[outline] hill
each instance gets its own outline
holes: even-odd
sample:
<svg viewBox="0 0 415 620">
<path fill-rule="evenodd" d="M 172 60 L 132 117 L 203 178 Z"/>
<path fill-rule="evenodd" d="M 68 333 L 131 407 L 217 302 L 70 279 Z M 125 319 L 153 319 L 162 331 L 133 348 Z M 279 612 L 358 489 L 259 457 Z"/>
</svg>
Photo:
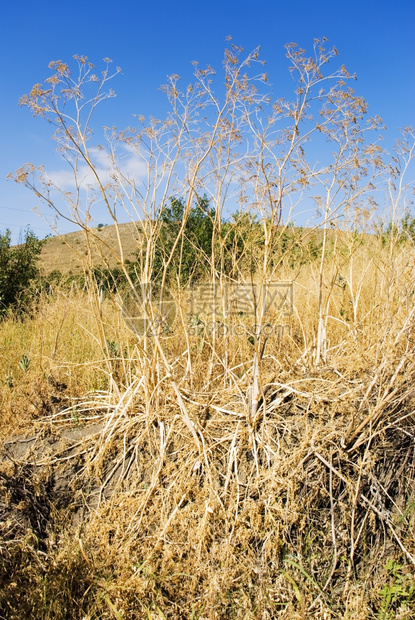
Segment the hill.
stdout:
<svg viewBox="0 0 415 620">
<path fill-rule="evenodd" d="M 93 263 L 97 266 L 113 268 L 120 264 L 121 260 L 134 260 L 134 255 L 140 242 L 140 223 L 129 222 L 121 224 L 91 229 L 90 236 Z M 63 274 L 77 274 L 82 273 L 85 264 L 88 250 L 84 231 L 78 231 L 62 235 L 58 235 L 47 239 L 42 249 L 40 267 L 42 274 L 47 275 L 56 269 Z M 122 258 L 119 247 L 118 234 L 121 241 L 122 251 Z"/>
<path fill-rule="evenodd" d="M 136 260 L 136 253 L 143 241 L 142 236 L 142 224 L 138 222 L 128 222 L 116 226 L 112 225 L 90 229 L 89 234 L 93 265 L 97 267 L 110 268 L 117 267 L 123 262 Z M 87 261 L 88 250 L 84 231 L 80 231 L 54 236 L 46 240 L 41 253 L 40 268 L 41 274 L 46 276 L 56 269 L 64 275 L 76 275 L 82 273 Z M 290 246 L 311 244 L 309 248 L 316 247 L 322 242 L 323 230 L 319 228 L 295 228 L 285 229 L 290 231 Z M 334 238 L 333 231 L 328 231 L 329 238 Z M 345 233 L 337 231 L 337 236 L 341 238 Z M 120 242 L 122 249 L 122 257 L 120 250 Z"/>
</svg>

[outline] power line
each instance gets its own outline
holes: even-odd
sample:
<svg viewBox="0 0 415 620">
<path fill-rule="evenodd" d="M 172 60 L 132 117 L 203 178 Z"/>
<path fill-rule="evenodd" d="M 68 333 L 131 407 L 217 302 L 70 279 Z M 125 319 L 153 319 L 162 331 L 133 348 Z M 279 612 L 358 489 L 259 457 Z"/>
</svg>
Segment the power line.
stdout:
<svg viewBox="0 0 415 620">
<path fill-rule="evenodd" d="M 26 227 L 28 226 L 37 230 L 48 231 L 46 232 L 51 232 L 51 229 L 47 229 L 42 227 L 34 226 L 33 227 L 28 224 L 27 225 L 19 224 L 12 224 L 8 223 L 0 222 L 0 226 L 5 226 L 8 228 L 17 228 L 21 229 Z"/>
<path fill-rule="evenodd" d="M 8 228 L 14 228 L 21 229 L 27 227 L 33 228 L 36 230 L 50 232 L 49 228 L 40 227 L 36 225 L 25 224 L 13 224 L 4 222 L 0 222 L 0 226 L 4 226 Z M 0 205 L 0 209 L 5 209 L 5 210 L 22 212 L 26 213 L 30 213 L 36 215 L 36 214 L 33 210 L 17 208 L 9 207 L 3 206 L 5 205 Z"/>
<path fill-rule="evenodd" d="M 17 211 L 31 213 L 35 213 L 33 210 L 23 209 L 16 208 L 3 206 L 4 205 L 0 205 L 0 209 L 4 209 L 13 211 Z"/>
</svg>

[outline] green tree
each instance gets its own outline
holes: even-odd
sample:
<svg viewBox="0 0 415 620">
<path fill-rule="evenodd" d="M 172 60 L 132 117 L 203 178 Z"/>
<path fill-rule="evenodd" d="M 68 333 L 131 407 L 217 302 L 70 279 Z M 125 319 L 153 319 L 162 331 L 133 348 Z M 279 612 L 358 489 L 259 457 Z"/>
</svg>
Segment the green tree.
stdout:
<svg viewBox="0 0 415 620">
<path fill-rule="evenodd" d="M 181 198 L 171 198 L 169 205 L 164 208 L 160 214 L 160 233 L 156 245 L 153 266 L 153 279 L 157 282 L 161 280 L 165 269 L 167 269 L 166 282 L 175 282 L 179 279 L 180 285 L 196 281 L 209 271 L 212 252 L 212 246 L 214 211 L 209 206 L 209 199 L 205 196 L 197 199 L 195 204 L 189 211 L 184 229 L 180 233 L 185 215 L 185 201 Z M 175 242 L 180 234 L 179 243 Z"/>
<path fill-rule="evenodd" d="M 6 230 L 4 234 L 0 234 L 0 318 L 4 315 L 8 308 L 21 308 L 23 301 L 27 298 L 27 294 L 30 283 L 38 276 L 38 260 L 40 256 L 43 241 L 39 240 L 31 230 L 27 229 L 21 242 L 16 246 L 11 246 L 11 234 L 10 230 Z"/>
</svg>

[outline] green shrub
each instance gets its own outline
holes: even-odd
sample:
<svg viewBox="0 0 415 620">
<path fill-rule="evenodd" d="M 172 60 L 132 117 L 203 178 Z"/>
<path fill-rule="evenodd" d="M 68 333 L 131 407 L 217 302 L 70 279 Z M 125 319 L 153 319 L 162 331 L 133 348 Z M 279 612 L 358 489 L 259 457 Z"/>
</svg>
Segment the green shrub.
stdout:
<svg viewBox="0 0 415 620">
<path fill-rule="evenodd" d="M 16 246 L 11 246 L 11 234 L 10 230 L 6 230 L 4 234 L 0 234 L 0 319 L 9 308 L 22 310 L 24 304 L 27 300 L 29 287 L 32 281 L 39 275 L 38 266 L 38 262 L 43 244 L 30 229 L 27 229 L 20 244 Z"/>
<path fill-rule="evenodd" d="M 209 205 L 209 201 L 206 196 L 198 199 L 190 210 L 182 234 L 180 233 L 185 213 L 185 201 L 180 198 L 171 198 L 170 204 L 163 209 L 160 215 L 160 234 L 156 245 L 153 266 L 153 280 L 156 282 L 161 280 L 165 269 L 167 269 L 167 281 L 177 281 L 178 277 L 181 284 L 197 281 L 210 270 L 210 261 L 212 253 L 212 244 L 214 212 Z"/>
</svg>

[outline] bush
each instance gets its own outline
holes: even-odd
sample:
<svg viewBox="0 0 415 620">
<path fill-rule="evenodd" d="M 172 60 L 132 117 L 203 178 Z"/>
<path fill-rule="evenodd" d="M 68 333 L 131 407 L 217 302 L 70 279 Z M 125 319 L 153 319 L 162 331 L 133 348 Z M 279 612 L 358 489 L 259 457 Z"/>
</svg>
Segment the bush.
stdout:
<svg viewBox="0 0 415 620">
<path fill-rule="evenodd" d="M 399 244 L 403 244 L 407 241 L 415 242 L 415 219 L 409 211 L 406 211 L 403 217 L 395 223 L 390 221 L 387 225 L 380 221 L 376 227 L 376 234 L 381 240 L 383 246 L 390 244 L 392 241 Z"/>
<path fill-rule="evenodd" d="M 22 310 L 23 302 L 27 300 L 27 294 L 30 283 L 40 274 L 37 265 L 43 244 L 30 229 L 26 229 L 23 239 L 19 245 L 11 247 L 11 234 L 10 230 L 6 230 L 4 234 L 0 234 L 0 319 L 9 308 Z"/>
<path fill-rule="evenodd" d="M 153 279 L 156 283 L 161 280 L 165 269 L 167 269 L 167 282 L 177 282 L 177 277 L 182 285 L 191 281 L 195 282 L 210 270 L 210 260 L 212 252 L 212 242 L 214 211 L 209 207 L 209 199 L 205 196 L 198 199 L 189 212 L 182 235 L 180 232 L 185 214 L 185 201 L 180 198 L 171 198 L 170 205 L 163 209 L 160 216 L 160 235 L 156 246 L 153 267 Z"/>
</svg>

